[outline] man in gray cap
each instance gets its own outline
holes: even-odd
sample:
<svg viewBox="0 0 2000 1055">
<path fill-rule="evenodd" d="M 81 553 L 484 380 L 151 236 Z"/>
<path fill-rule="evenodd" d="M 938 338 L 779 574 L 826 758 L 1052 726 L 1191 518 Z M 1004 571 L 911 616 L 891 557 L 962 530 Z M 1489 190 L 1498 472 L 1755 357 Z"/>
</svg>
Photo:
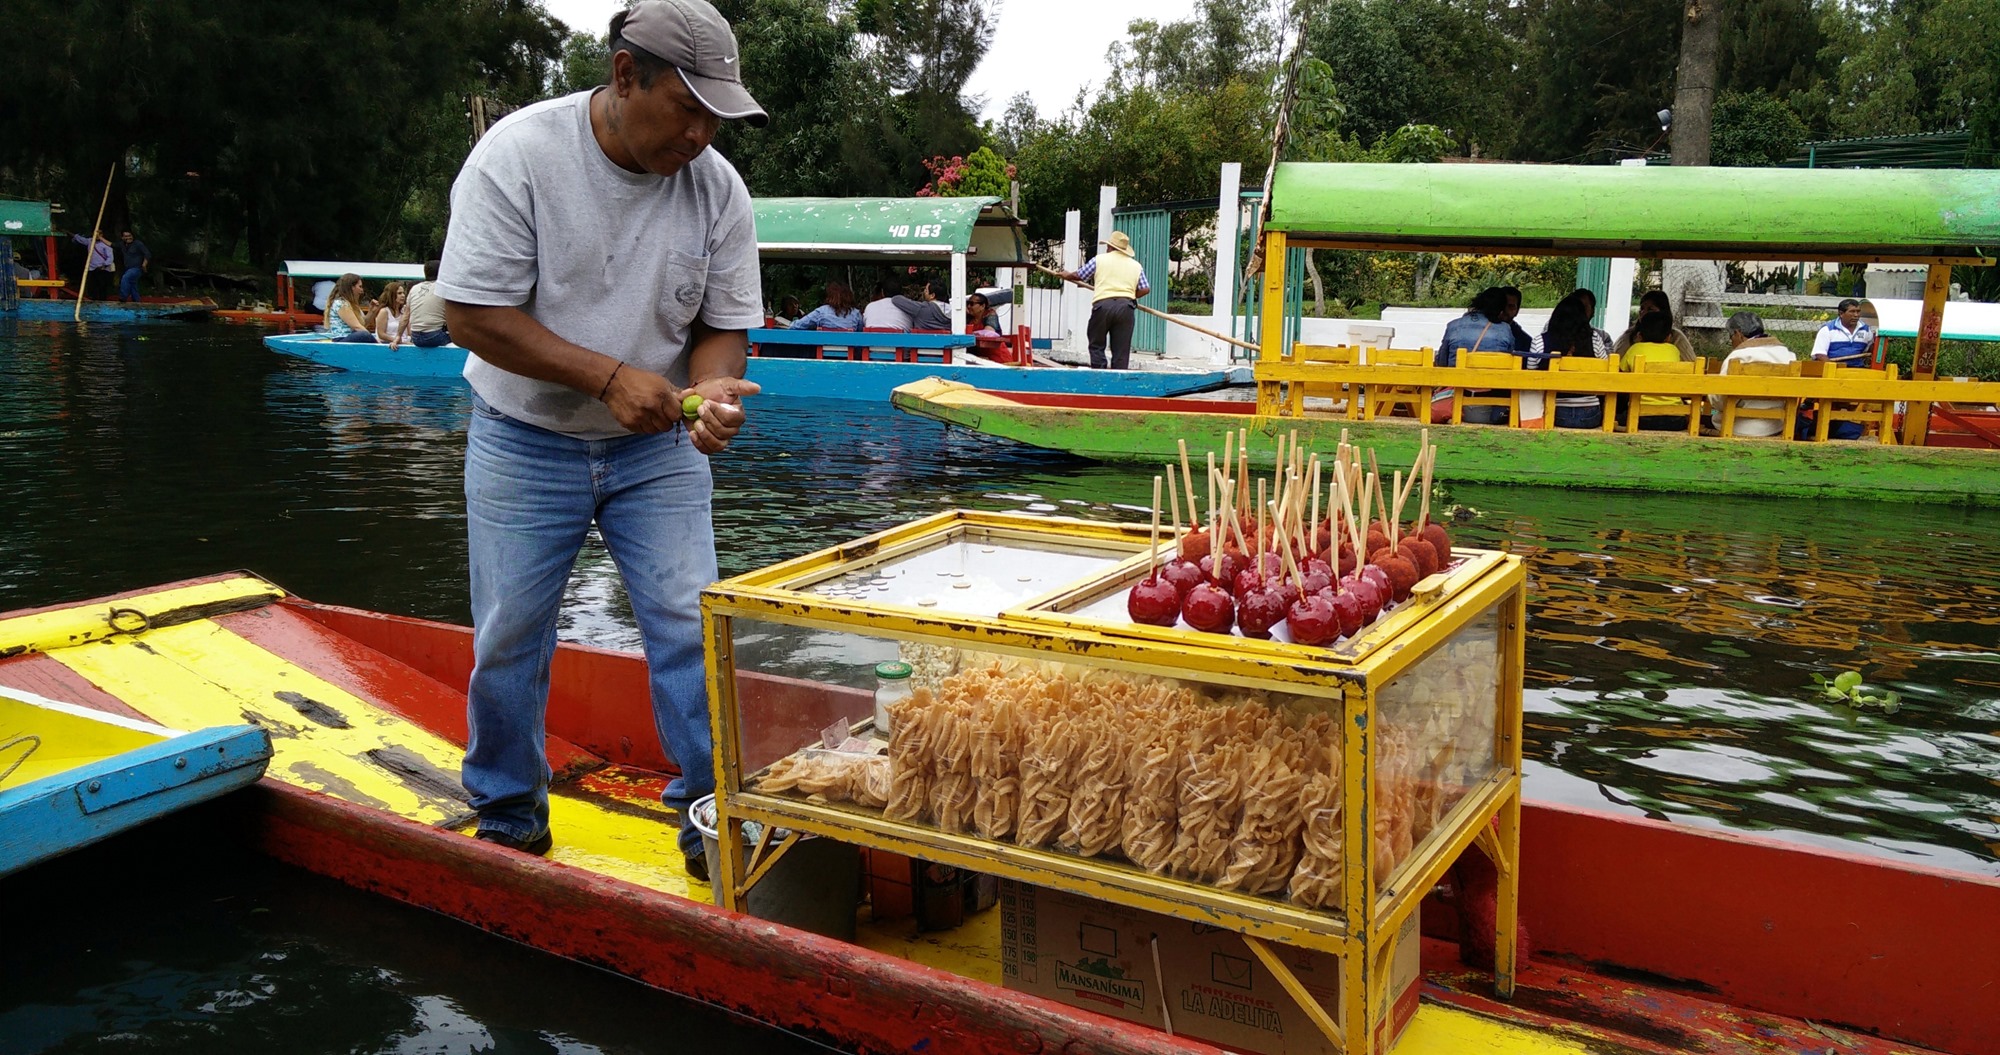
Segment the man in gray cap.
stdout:
<svg viewBox="0 0 2000 1055">
<path fill-rule="evenodd" d="M 647 0 L 611 20 L 609 85 L 524 108 L 496 124 L 473 149 L 453 186 L 451 219 L 435 291 L 445 300 L 449 333 L 471 352 L 463 372 L 473 388 L 465 471 L 475 663 L 468 691 L 469 738 L 463 774 L 482 840 L 537 854 L 550 849 L 545 715 L 559 610 L 570 571 L 593 522 L 619 569 L 643 638 L 658 740 L 680 773 L 662 797 L 682 814 L 679 841 L 691 875 L 706 880 L 701 840 L 685 811 L 714 785 L 698 592 L 716 578 L 709 457 L 724 451 L 745 420 L 740 398 L 759 389 L 744 379 L 747 328 L 762 325 L 762 298 L 750 195 L 736 170 L 709 147 L 724 118 L 764 125 L 767 116 L 743 85 L 733 31 L 707 0 Z"/>
</svg>

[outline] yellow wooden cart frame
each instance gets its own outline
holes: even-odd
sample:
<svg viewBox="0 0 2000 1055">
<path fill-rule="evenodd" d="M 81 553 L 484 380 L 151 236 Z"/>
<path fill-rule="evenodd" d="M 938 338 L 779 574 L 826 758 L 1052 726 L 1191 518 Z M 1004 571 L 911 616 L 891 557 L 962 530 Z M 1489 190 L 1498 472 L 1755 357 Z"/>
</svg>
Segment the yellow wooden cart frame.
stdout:
<svg viewBox="0 0 2000 1055">
<path fill-rule="evenodd" d="M 1460 855 L 1474 845 L 1492 859 L 1499 873 L 1495 992 L 1504 999 L 1513 993 L 1518 877 L 1525 574 L 1518 557 L 1461 550 L 1456 572 L 1427 579 L 1409 607 L 1363 633 L 1350 653 L 1274 642 L 1252 642 L 1176 629 L 1097 626 L 1055 612 L 1071 599 L 1103 590 L 1105 580 L 1134 575 L 1152 557 L 1143 527 L 954 510 L 716 584 L 703 593 L 703 608 L 718 787 L 719 857 L 711 866 L 722 904 L 742 911 L 749 891 L 802 834 L 817 835 L 1233 930 L 1341 1051 L 1373 1052 L 1378 1003 L 1388 984 L 1392 938 Z M 732 629 L 737 618 L 1080 663 L 1134 673 L 1315 695 L 1338 702 L 1343 732 L 1344 884 L 1342 912 L 1331 913 L 1152 873 L 1127 864 L 1026 847 L 884 818 L 876 811 L 755 792 L 745 787 Z M 1479 616 L 1498 615 L 1494 769 L 1462 797 L 1390 876 L 1374 875 L 1372 766 L 1377 693 Z M 800 587 L 965 533 L 1073 541 L 1078 547 L 1129 551 L 1134 555 L 1103 574 L 985 618 L 803 592 Z M 1342 956 L 1341 1008 L 1336 1022 L 1264 943 L 1279 942 Z M 752 820 L 763 825 L 764 838 L 746 850 L 741 827 Z"/>
</svg>

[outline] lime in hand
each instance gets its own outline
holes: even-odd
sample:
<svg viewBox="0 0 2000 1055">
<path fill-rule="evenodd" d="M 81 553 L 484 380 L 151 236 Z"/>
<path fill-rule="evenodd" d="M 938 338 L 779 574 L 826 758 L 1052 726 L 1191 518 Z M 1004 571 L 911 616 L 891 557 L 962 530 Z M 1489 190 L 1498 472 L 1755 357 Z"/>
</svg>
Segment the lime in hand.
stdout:
<svg viewBox="0 0 2000 1055">
<path fill-rule="evenodd" d="M 697 393 L 689 392 L 680 403 L 684 418 L 692 419 L 698 415 L 699 409 L 703 402 L 703 397 Z"/>
</svg>

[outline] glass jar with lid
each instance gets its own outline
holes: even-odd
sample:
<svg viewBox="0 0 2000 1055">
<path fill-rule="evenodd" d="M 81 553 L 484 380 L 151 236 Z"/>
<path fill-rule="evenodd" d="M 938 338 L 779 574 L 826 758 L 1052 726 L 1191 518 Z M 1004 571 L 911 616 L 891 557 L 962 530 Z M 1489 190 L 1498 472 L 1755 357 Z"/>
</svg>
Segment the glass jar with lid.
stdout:
<svg viewBox="0 0 2000 1055">
<path fill-rule="evenodd" d="M 911 694 L 911 677 L 913 669 L 910 664 L 900 661 L 889 661 L 876 664 L 875 671 L 877 682 L 874 699 L 874 728 L 877 735 L 885 738 L 889 736 L 891 727 L 890 707 L 908 698 Z"/>
</svg>

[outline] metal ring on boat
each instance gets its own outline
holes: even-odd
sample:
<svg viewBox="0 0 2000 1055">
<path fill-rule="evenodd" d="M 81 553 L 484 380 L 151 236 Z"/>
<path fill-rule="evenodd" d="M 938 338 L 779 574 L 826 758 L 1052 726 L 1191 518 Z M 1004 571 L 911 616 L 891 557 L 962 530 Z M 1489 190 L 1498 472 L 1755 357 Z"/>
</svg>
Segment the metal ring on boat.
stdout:
<svg viewBox="0 0 2000 1055">
<path fill-rule="evenodd" d="M 152 621 L 150 615 L 138 609 L 129 607 L 113 607 L 108 614 L 107 621 L 114 632 L 138 634 L 152 628 Z M 120 625 L 121 618 L 136 618 L 137 626 Z"/>
</svg>

